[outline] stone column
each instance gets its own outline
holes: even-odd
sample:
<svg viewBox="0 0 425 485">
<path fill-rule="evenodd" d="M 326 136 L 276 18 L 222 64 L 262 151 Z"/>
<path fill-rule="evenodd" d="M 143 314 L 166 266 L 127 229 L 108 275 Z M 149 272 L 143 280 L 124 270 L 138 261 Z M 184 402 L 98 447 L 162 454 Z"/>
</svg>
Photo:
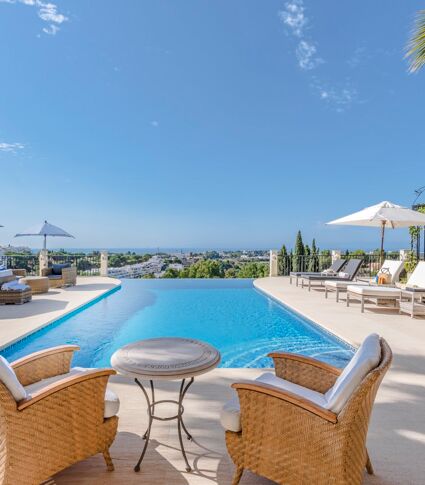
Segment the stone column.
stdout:
<svg viewBox="0 0 425 485">
<path fill-rule="evenodd" d="M 331 257 L 332 263 L 336 260 L 341 258 L 341 251 L 339 250 L 332 250 L 331 253 Z"/>
<path fill-rule="evenodd" d="M 108 275 L 108 252 L 105 250 L 100 252 L 100 276 L 107 277 Z"/>
<path fill-rule="evenodd" d="M 270 277 L 274 277 L 278 276 L 278 251 L 276 250 L 270 250 L 269 265 L 269 275 Z"/>
<path fill-rule="evenodd" d="M 42 270 L 48 268 L 48 253 L 47 249 L 42 249 L 39 254 L 39 271 L 40 277 L 42 274 Z"/>
</svg>

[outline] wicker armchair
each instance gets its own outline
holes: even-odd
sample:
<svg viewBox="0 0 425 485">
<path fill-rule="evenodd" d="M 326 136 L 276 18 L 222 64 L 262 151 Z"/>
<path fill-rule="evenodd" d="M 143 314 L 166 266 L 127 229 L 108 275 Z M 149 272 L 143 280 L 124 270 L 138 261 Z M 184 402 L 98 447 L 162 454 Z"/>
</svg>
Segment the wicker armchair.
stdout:
<svg viewBox="0 0 425 485">
<path fill-rule="evenodd" d="M 116 435 L 118 420 L 116 416 L 104 419 L 104 405 L 105 391 L 108 379 L 115 371 L 108 369 L 92 369 L 60 380 L 34 393 L 28 398 L 17 403 L 5 385 L 0 381 L 0 434 L 0 485 L 36 485 L 63 469 L 100 452 L 104 455 L 108 470 L 113 470 L 113 465 L 108 451 Z M 26 386 L 40 380 L 69 372 L 72 356 L 77 346 L 67 345 L 34 353 L 11 364 L 21 384 Z"/>
<path fill-rule="evenodd" d="M 381 360 L 378 367 L 369 372 L 351 396 L 340 413 L 336 414 L 294 394 L 257 382 L 251 382 L 232 384 L 238 394 L 240 404 L 242 432 L 226 431 L 226 442 L 229 453 L 237 468 L 232 485 L 238 484 L 245 469 L 285 485 L 313 484 L 318 485 L 356 485 L 362 483 L 364 468 L 373 475 L 373 469 L 366 448 L 366 438 L 372 406 L 379 386 L 392 361 L 392 353 L 387 343 L 381 338 Z M 293 354 L 272 353 L 276 375 L 294 383 L 322 393 L 326 392 L 335 382 L 341 370 L 313 359 Z"/>
<path fill-rule="evenodd" d="M 64 268 L 61 269 L 61 275 L 54 275 L 52 268 L 45 268 L 41 270 L 41 276 L 47 276 L 49 279 L 49 288 L 57 288 L 76 285 L 77 274 L 77 270 L 75 266 Z"/>
</svg>

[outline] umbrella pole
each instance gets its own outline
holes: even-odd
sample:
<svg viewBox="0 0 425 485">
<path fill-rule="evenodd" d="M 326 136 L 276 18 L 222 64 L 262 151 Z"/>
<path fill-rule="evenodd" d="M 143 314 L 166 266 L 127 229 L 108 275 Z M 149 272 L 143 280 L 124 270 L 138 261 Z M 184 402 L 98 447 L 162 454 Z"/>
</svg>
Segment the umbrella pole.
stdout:
<svg viewBox="0 0 425 485">
<path fill-rule="evenodd" d="M 381 227 L 381 238 L 380 257 L 380 262 L 381 266 L 383 263 L 384 249 L 384 245 L 385 227 L 386 221 L 383 221 Z"/>
<path fill-rule="evenodd" d="M 47 247 L 47 237 L 48 236 L 44 235 L 44 239 L 43 250 L 45 251 Z"/>
</svg>

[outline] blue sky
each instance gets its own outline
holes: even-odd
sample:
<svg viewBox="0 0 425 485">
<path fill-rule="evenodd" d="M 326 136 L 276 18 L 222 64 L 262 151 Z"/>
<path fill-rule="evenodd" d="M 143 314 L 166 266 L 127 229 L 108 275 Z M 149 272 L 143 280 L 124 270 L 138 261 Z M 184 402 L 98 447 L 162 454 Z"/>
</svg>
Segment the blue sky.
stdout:
<svg viewBox="0 0 425 485">
<path fill-rule="evenodd" d="M 383 200 L 410 206 L 415 188 L 425 184 L 424 88 L 425 72 L 408 75 L 404 50 L 416 11 L 424 7 L 423 1 L 395 2 L 316 1 L 186 0 L 80 1 L 0 0 L 0 165 L 2 172 L 2 205 L 0 243 L 42 244 L 34 239 L 13 239 L 13 234 L 46 218 L 77 236 L 76 240 L 56 240 L 52 246 L 107 247 L 278 247 L 283 242 L 291 246 L 298 228 L 309 242 L 315 236 L 321 247 L 375 248 L 380 241 L 377 230 L 327 226 L 323 223 Z M 409 247 L 407 230 L 389 231 L 387 247 Z"/>
</svg>

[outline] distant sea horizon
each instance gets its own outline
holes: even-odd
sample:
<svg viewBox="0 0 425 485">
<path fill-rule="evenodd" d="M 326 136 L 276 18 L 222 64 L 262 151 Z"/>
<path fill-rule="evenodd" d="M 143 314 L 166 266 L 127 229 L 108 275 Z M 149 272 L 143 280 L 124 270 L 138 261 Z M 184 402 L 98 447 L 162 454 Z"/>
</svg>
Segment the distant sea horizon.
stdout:
<svg viewBox="0 0 425 485">
<path fill-rule="evenodd" d="M 72 248 L 52 247 L 47 250 L 56 251 L 63 250 L 70 253 L 90 253 L 94 251 L 101 251 L 105 250 L 111 253 L 125 253 L 129 252 L 141 255 L 146 254 L 169 253 L 200 253 L 208 251 L 268 251 L 270 248 L 190 248 L 192 247 L 184 248 L 163 247 L 151 248 L 130 247 L 116 248 L 98 247 L 82 248 Z M 41 248 L 31 248 L 32 253 L 38 253 Z"/>
</svg>

